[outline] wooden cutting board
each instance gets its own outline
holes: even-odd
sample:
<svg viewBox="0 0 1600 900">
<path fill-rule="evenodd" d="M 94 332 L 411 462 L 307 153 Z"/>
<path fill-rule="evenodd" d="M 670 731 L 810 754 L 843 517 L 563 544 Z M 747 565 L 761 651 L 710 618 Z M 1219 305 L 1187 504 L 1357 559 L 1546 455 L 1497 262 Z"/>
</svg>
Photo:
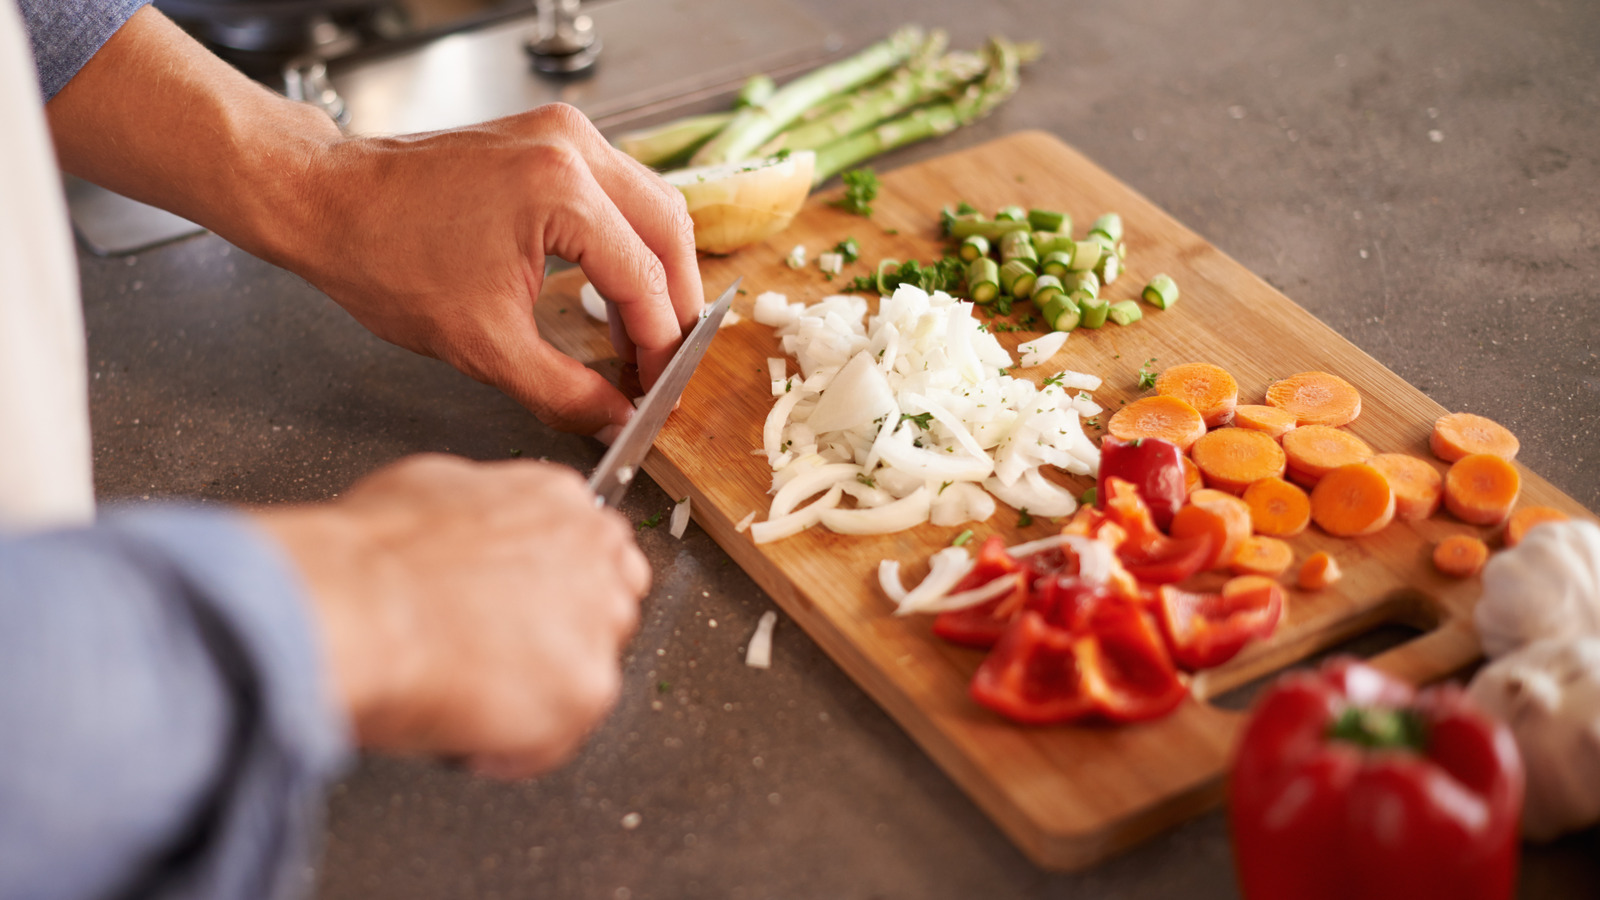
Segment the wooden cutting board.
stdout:
<svg viewBox="0 0 1600 900">
<path fill-rule="evenodd" d="M 1040 379 L 1062 367 L 1099 374 L 1106 382 L 1094 398 L 1109 411 L 1138 396 L 1137 369 L 1153 357 L 1157 367 L 1200 361 L 1222 365 L 1239 381 L 1242 403 L 1259 403 L 1269 382 L 1317 368 L 1340 375 L 1362 390 L 1364 411 L 1349 429 L 1381 451 L 1407 452 L 1434 462 L 1426 446 L 1431 423 L 1446 411 L 1181 224 L 1051 135 L 1031 131 L 885 174 L 870 222 L 827 206 L 837 191 L 812 198 L 790 229 L 765 244 L 700 263 L 711 296 L 741 274 L 747 291 L 733 306 L 746 320 L 722 329 L 644 468 L 672 497 L 692 497 L 693 517 L 966 791 L 1037 864 L 1057 870 L 1086 866 L 1220 802 L 1228 755 L 1243 716 L 1209 705 L 1207 699 L 1385 622 L 1405 622 L 1424 634 L 1377 657 L 1376 664 L 1416 683 L 1438 679 L 1469 665 L 1480 653 L 1470 622 L 1479 583 L 1441 578 L 1430 565 L 1432 544 L 1449 533 L 1491 534 L 1443 514 L 1418 524 L 1398 523 L 1360 541 L 1335 539 L 1314 530 L 1291 540 L 1298 561 L 1317 549 L 1332 552 L 1345 572 L 1343 580 L 1319 594 L 1293 590 L 1277 635 L 1193 680 L 1194 698 L 1164 720 L 1132 726 L 1032 728 L 1013 725 L 969 701 L 965 687 L 983 655 L 932 638 L 927 617 L 896 618 L 876 586 L 876 567 L 885 558 L 899 559 L 908 584 L 927 572 L 926 560 L 964 529 L 927 526 L 889 537 L 850 537 L 816 529 L 761 547 L 734 526 L 752 510 L 764 517 L 771 474 L 757 450 L 771 399 L 766 358 L 783 355 L 770 329 L 748 318 L 755 295 L 770 290 L 812 303 L 885 257 L 931 261 L 941 255 L 937 213 L 963 199 L 988 212 L 1010 203 L 1069 211 L 1080 236 L 1099 213 L 1117 210 L 1125 222 L 1129 265 L 1103 296 L 1130 299 L 1158 272 L 1172 274 L 1182 289 L 1179 303 L 1129 326 L 1077 331 L 1050 364 L 1013 373 Z M 604 328 L 578 312 L 579 272 L 551 277 L 536 311 L 540 328 L 556 346 L 603 369 L 613 356 Z M 861 243 L 862 259 L 831 284 L 813 266 L 791 271 L 781 260 L 797 242 L 814 258 L 848 235 Z M 1015 543 L 1053 532 L 1047 520 L 1019 529 L 1017 512 L 1003 505 L 990 521 L 974 526 L 973 547 L 994 532 Z M 1578 504 L 1523 468 L 1523 500 L 1588 515 Z M 1038 333 L 1000 333 L 1008 349 Z"/>
</svg>

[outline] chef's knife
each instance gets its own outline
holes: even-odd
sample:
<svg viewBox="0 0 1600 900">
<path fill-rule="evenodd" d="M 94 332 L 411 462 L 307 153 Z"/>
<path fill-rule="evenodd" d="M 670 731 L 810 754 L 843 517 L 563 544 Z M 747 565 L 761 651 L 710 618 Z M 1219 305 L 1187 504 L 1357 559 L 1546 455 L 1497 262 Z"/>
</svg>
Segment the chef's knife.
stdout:
<svg viewBox="0 0 1600 900">
<path fill-rule="evenodd" d="M 716 333 L 742 280 L 740 276 L 702 313 L 701 317 L 592 473 L 589 484 L 596 496 L 596 505 L 617 506 L 646 456 L 660 429 L 673 409 Z"/>
</svg>

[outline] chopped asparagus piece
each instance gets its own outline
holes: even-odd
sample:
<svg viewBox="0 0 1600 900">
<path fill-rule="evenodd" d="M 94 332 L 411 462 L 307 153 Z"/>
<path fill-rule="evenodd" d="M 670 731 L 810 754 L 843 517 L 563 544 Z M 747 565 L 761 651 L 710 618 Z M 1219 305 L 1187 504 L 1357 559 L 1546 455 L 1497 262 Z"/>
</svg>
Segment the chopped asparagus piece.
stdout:
<svg viewBox="0 0 1600 900">
<path fill-rule="evenodd" d="M 1083 292 L 1092 298 L 1098 298 L 1100 289 L 1100 282 L 1092 271 L 1070 272 L 1063 280 L 1063 285 L 1066 292 L 1071 293 Z"/>
<path fill-rule="evenodd" d="M 1040 308 L 1045 321 L 1055 331 L 1070 331 L 1075 329 L 1079 324 L 1081 316 L 1078 306 L 1066 297 L 1057 295 L 1044 303 Z"/>
<path fill-rule="evenodd" d="M 1142 313 L 1137 302 L 1132 300 L 1125 300 L 1109 305 L 1108 318 L 1120 325 L 1128 325 L 1141 319 Z"/>
<path fill-rule="evenodd" d="M 1156 275 L 1142 291 L 1143 300 L 1158 309 L 1167 309 L 1176 302 L 1179 296 L 1179 290 L 1174 280 L 1164 273 Z"/>
<path fill-rule="evenodd" d="M 1031 295 L 1036 279 L 1033 269 L 1026 260 L 1014 259 L 1001 266 L 999 272 L 1000 282 L 1006 293 L 1018 298 L 1026 298 Z"/>
<path fill-rule="evenodd" d="M 1034 241 L 1036 250 L 1042 255 L 1059 252 L 1064 253 L 1070 258 L 1074 243 L 1069 232 L 1064 230 L 1057 232 L 1048 232 L 1035 234 Z"/>
<path fill-rule="evenodd" d="M 1040 209 L 1030 209 L 1027 214 L 1027 219 L 1036 231 L 1047 232 L 1056 232 L 1065 231 L 1070 232 L 1071 228 L 1070 216 L 1063 212 Z"/>
<path fill-rule="evenodd" d="M 961 239 L 976 234 L 981 235 L 991 241 L 998 241 L 1004 234 L 1014 231 L 1029 231 L 1031 226 L 1025 221 L 990 221 L 979 218 L 967 219 L 958 217 L 950 223 L 950 236 Z"/>
<path fill-rule="evenodd" d="M 986 256 L 981 256 L 972 260 L 967 268 L 967 277 L 970 299 L 979 304 L 988 304 L 993 302 L 1000 291 L 1000 269 L 996 262 Z"/>
<path fill-rule="evenodd" d="M 1041 306 L 1054 296 L 1066 294 L 1062 283 L 1057 277 L 1047 274 L 1037 276 L 1031 297 L 1034 303 Z"/>
<path fill-rule="evenodd" d="M 1103 326 L 1108 316 L 1111 304 L 1107 301 L 1092 298 L 1088 298 L 1079 303 L 1081 315 L 1081 325 L 1086 328 L 1097 329 Z"/>
<path fill-rule="evenodd" d="M 1038 258 L 1033 246 L 1030 233 L 1025 231 L 1013 231 L 1002 236 L 999 245 L 1000 254 L 1002 262 L 1008 262 L 1013 259 L 1020 259 L 1029 260 L 1031 268 L 1037 269 Z"/>
<path fill-rule="evenodd" d="M 1091 235 L 1098 233 L 1104 235 L 1112 246 L 1123 239 L 1123 225 L 1120 215 L 1116 213 L 1107 213 L 1096 219 L 1090 230 Z"/>
<path fill-rule="evenodd" d="M 1041 270 L 1045 273 L 1059 278 L 1067 274 L 1070 269 L 1071 256 L 1070 252 L 1054 251 L 1046 254 L 1041 262 Z"/>
<path fill-rule="evenodd" d="M 990 249 L 989 241 L 981 235 L 970 235 L 962 241 L 959 251 L 959 255 L 964 261 L 971 262 L 986 257 Z"/>
<path fill-rule="evenodd" d="M 1072 261 L 1070 268 L 1075 271 L 1085 271 L 1092 270 L 1105 252 L 1105 246 L 1095 240 L 1085 240 L 1074 243 Z"/>
</svg>

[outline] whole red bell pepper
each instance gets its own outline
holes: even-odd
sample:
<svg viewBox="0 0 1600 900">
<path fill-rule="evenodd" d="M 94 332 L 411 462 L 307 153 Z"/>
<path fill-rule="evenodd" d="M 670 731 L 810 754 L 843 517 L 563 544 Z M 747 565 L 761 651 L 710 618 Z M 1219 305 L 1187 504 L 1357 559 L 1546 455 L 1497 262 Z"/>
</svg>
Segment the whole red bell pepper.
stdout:
<svg viewBox="0 0 1600 900">
<path fill-rule="evenodd" d="M 1522 765 L 1510 729 L 1478 712 L 1459 688 L 1447 685 L 1419 692 L 1363 663 L 1341 658 L 1314 672 L 1294 673 L 1280 680 L 1257 705 L 1240 739 L 1228 787 L 1235 859 L 1242 892 L 1246 900 L 1502 900 L 1512 895 L 1519 849 L 1518 829 L 1524 786 Z"/>
</svg>

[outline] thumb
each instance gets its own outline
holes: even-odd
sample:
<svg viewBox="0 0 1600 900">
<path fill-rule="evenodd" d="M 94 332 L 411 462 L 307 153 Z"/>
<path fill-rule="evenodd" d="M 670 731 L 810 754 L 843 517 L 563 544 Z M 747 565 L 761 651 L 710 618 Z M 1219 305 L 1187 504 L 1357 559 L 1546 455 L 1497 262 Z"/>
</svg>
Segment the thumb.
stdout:
<svg viewBox="0 0 1600 900">
<path fill-rule="evenodd" d="M 632 415 L 635 407 L 621 392 L 600 374 L 554 348 L 539 335 L 530 318 L 523 327 L 503 335 L 495 354 L 496 362 L 487 373 L 489 381 L 532 412 L 540 421 L 559 430 L 581 434 L 594 434 L 610 426 L 621 427 Z"/>
</svg>

